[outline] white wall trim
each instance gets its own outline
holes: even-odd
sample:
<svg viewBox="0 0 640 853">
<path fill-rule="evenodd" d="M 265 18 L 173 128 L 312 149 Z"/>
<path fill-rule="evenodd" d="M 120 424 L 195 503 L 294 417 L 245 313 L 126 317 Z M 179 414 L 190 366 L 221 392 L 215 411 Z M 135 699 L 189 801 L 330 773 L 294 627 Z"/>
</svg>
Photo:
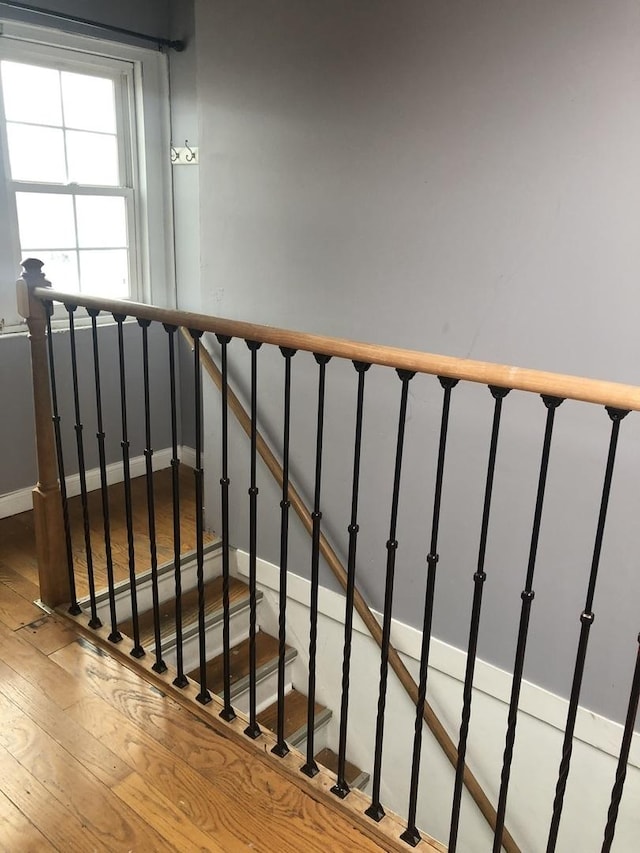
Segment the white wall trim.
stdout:
<svg viewBox="0 0 640 853">
<path fill-rule="evenodd" d="M 8 517 L 32 509 L 32 497 L 33 485 L 0 496 L 0 518 Z M 152 459 L 153 470 L 160 470 L 170 467 L 172 452 L 170 447 L 154 451 Z M 122 482 L 124 478 L 122 461 L 107 465 L 107 480 L 109 485 Z M 141 455 L 131 458 L 130 463 L 131 476 L 134 478 L 144 475 L 146 468 L 145 456 Z M 86 471 L 87 488 L 89 492 L 100 488 L 100 468 L 93 468 Z M 78 473 L 66 477 L 67 491 L 69 498 L 80 494 L 80 478 Z M 183 463 L 191 467 L 195 466 L 195 453 L 192 448 L 184 446 L 178 448 L 180 458 Z"/>
<path fill-rule="evenodd" d="M 565 726 L 569 704 L 567 700 L 523 679 L 519 707 L 520 711 L 562 732 Z M 580 706 L 575 731 L 575 738 L 592 747 L 617 759 L 623 732 L 623 726 Z M 474 680 L 474 689 L 490 696 L 505 704 L 509 705 L 512 679 L 511 674 L 477 658 Z M 466 653 L 437 639 L 431 638 L 430 667 L 462 683 L 465 675 Z M 391 633 L 391 642 L 400 653 L 416 661 L 420 659 L 422 635 L 419 630 L 393 619 Z M 320 586 L 318 605 L 320 614 L 344 625 L 345 596 Z M 310 581 L 289 572 L 287 585 L 288 597 L 308 608 L 310 597 Z M 277 592 L 279 588 L 279 567 L 258 558 L 257 566 L 259 585 Z M 640 733 L 634 733 L 628 764 L 640 769 Z M 236 553 L 237 571 L 245 578 L 249 573 L 249 554 L 239 549 Z M 353 629 L 366 636 L 370 633 L 358 615 L 354 614 Z M 382 614 L 372 611 L 378 622 L 382 624 Z"/>
</svg>

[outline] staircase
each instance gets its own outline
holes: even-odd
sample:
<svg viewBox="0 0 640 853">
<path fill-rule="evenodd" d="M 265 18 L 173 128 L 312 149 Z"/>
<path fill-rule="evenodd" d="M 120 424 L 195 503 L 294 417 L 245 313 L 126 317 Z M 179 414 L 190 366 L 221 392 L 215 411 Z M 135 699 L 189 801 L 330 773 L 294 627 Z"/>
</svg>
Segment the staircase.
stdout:
<svg viewBox="0 0 640 853">
<path fill-rule="evenodd" d="M 236 711 L 247 715 L 249 706 L 249 587 L 240 579 L 231 575 L 229 584 L 230 606 L 230 677 L 232 705 Z M 207 688 L 222 698 L 223 683 L 221 542 L 215 542 L 204 547 L 206 645 L 207 651 Z M 256 632 L 256 693 L 257 719 L 260 727 L 276 733 L 277 718 L 278 639 L 261 629 Z M 184 670 L 190 680 L 199 682 L 198 603 L 195 551 L 181 557 Z M 298 651 L 288 644 L 285 655 L 285 713 L 284 736 L 288 745 L 302 752 L 306 751 L 307 731 L 307 696 L 294 685 L 293 663 L 298 657 Z M 174 567 L 172 561 L 158 568 L 158 586 L 163 660 L 170 667 L 176 667 Z M 137 585 L 140 642 L 149 656 L 155 653 L 151 575 L 150 571 L 137 575 Z M 328 724 L 332 717 L 332 710 L 317 702 L 314 717 L 314 740 L 316 762 L 335 774 L 339 758 L 329 742 Z M 134 637 L 131 609 L 130 582 L 116 584 L 116 609 L 121 633 L 128 638 Z M 351 788 L 366 790 L 370 775 L 348 761 L 346 779 Z M 97 595 L 97 613 L 105 626 L 109 622 L 108 592 Z M 258 609 L 257 624 L 261 624 L 261 611 L 265 605 L 262 592 L 257 590 Z M 79 602 L 84 610 L 89 608 L 87 600 Z"/>
</svg>

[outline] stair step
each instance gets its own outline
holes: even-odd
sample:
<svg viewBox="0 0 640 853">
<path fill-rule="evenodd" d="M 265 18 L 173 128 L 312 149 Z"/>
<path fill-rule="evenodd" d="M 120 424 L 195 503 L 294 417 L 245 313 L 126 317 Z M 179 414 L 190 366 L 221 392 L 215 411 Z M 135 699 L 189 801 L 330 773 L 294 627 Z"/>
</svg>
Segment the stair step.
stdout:
<svg viewBox="0 0 640 853">
<path fill-rule="evenodd" d="M 360 769 L 353 762 L 345 761 L 345 776 L 347 783 L 351 789 L 365 790 L 364 789 L 368 783 L 370 777 L 369 773 Z M 317 762 L 335 774 L 337 774 L 338 764 L 338 755 L 331 748 L 326 747 L 316 754 L 315 758 Z"/>
<path fill-rule="evenodd" d="M 285 697 L 284 706 L 285 717 L 284 724 L 284 738 L 291 745 L 296 747 L 307 739 L 307 709 L 308 701 L 307 696 L 293 688 Z M 278 709 L 277 702 L 275 702 L 256 716 L 259 725 L 275 733 L 277 728 L 277 713 Z M 314 728 L 316 732 L 328 722 L 332 715 L 332 711 L 316 701 L 314 709 Z"/>
<path fill-rule="evenodd" d="M 223 610 L 222 597 L 222 577 L 217 577 L 205 584 L 205 619 L 210 624 L 222 619 Z M 182 604 L 183 632 L 187 632 L 190 626 L 197 624 L 198 614 L 198 589 L 193 587 L 182 594 Z M 160 604 L 160 630 L 163 637 L 173 636 L 175 632 L 175 597 Z M 232 576 L 229 580 L 229 596 L 231 613 L 243 607 L 250 595 L 247 585 Z M 153 619 L 153 608 L 139 614 L 140 643 L 145 647 L 153 648 L 155 641 Z M 120 625 L 120 629 L 129 637 L 133 638 L 133 624 L 131 618 Z"/>
<path fill-rule="evenodd" d="M 249 676 L 250 664 L 249 660 L 250 642 L 248 638 L 230 649 L 230 676 L 231 696 L 232 700 L 249 689 Z M 277 672 L 278 664 L 278 640 L 265 632 L 259 630 L 256 634 L 256 681 L 260 682 L 272 673 Z M 207 662 L 206 672 L 207 678 L 207 687 L 215 693 L 221 696 L 224 688 L 223 675 L 223 653 Z M 291 661 L 298 655 L 295 649 L 287 645 L 285 649 L 285 664 Z M 186 674 L 191 679 L 199 683 L 199 667 Z"/>
</svg>

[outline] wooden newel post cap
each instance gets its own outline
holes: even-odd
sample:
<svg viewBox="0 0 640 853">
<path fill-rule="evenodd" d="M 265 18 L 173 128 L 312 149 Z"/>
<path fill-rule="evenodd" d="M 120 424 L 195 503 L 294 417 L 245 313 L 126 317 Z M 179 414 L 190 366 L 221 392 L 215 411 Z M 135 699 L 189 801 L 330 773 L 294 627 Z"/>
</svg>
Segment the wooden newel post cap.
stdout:
<svg viewBox="0 0 640 853">
<path fill-rule="evenodd" d="M 21 276 L 17 282 L 17 296 L 18 312 L 23 318 L 28 319 L 34 315 L 31 291 L 37 287 L 52 287 L 51 282 L 47 280 L 42 270 L 44 264 L 40 259 L 34 258 L 27 258 L 22 263 L 23 270 Z"/>
</svg>

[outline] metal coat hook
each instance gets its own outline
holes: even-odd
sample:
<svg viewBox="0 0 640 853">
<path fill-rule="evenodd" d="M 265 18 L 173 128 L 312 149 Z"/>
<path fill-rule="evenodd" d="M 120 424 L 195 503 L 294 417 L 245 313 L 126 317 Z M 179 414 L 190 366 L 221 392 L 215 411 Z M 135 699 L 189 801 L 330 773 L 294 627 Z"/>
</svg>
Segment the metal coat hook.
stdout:
<svg viewBox="0 0 640 853">
<path fill-rule="evenodd" d="M 185 147 L 187 151 L 185 158 L 187 162 L 193 162 L 196 158 L 196 154 L 190 147 L 186 138 L 185 140 Z"/>
<path fill-rule="evenodd" d="M 171 141 L 170 146 L 170 158 L 172 163 L 174 163 L 178 162 L 179 158 L 179 153 L 177 149 L 175 147 Z"/>
</svg>

